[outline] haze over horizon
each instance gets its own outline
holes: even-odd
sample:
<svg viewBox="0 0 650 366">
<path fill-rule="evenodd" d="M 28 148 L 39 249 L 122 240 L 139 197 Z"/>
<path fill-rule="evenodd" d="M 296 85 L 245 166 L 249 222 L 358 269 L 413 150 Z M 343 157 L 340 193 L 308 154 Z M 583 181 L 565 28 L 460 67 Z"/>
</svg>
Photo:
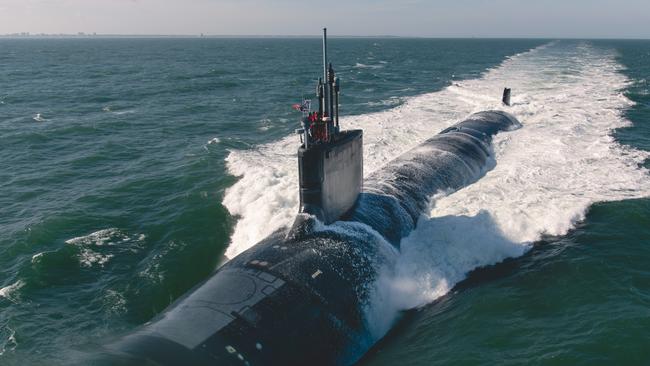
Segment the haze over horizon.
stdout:
<svg viewBox="0 0 650 366">
<path fill-rule="evenodd" d="M 332 0 L 327 2 L 279 0 L 273 2 L 260 0 L 167 0 L 163 2 L 150 0 L 0 0 L 0 34 L 28 32 L 34 34 L 75 34 L 79 32 L 118 35 L 237 35 L 283 36 L 318 35 L 322 26 L 328 26 L 331 35 L 364 36 L 385 35 L 427 37 L 530 37 L 553 38 L 650 38 L 650 2 L 641 0 L 608 1 L 604 0 L 577 0 L 571 1 L 549 0 L 531 4 L 520 0 L 458 0 L 453 2 L 409 0 L 399 2 L 362 0 L 355 2 Z M 320 15 L 325 8 L 326 3 L 331 14 L 326 20 Z"/>
</svg>

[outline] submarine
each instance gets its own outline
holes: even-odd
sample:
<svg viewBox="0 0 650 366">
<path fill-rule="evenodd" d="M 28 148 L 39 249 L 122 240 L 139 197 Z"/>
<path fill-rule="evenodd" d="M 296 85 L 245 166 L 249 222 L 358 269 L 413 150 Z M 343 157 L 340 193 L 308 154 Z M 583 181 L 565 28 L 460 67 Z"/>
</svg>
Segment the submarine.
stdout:
<svg viewBox="0 0 650 366">
<path fill-rule="evenodd" d="M 300 207 L 293 225 L 279 230 L 226 263 L 150 321 L 123 337 L 104 345 L 89 364 L 106 365 L 226 365 L 240 366 L 267 365 L 350 365 L 359 360 L 378 339 L 371 332 L 372 321 L 366 311 L 378 272 L 391 254 L 399 251 L 400 241 L 415 228 L 419 217 L 425 213 L 431 197 L 439 191 L 457 190 L 478 180 L 491 167 L 492 139 L 497 133 L 514 130 L 522 125 L 515 117 L 503 111 L 491 110 L 476 113 L 431 137 L 364 179 L 363 168 L 363 130 L 342 130 L 339 124 L 340 82 L 327 56 L 327 31 L 323 28 L 323 74 L 317 85 L 318 110 L 312 111 L 309 99 L 293 106 L 302 112 L 297 154 Z"/>
</svg>

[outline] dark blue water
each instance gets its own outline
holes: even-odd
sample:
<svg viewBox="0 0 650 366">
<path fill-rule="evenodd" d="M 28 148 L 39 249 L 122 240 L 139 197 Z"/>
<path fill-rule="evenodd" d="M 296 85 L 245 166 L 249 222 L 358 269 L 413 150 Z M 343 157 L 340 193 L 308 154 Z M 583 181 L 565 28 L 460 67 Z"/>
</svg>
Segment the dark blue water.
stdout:
<svg viewBox="0 0 650 366">
<path fill-rule="evenodd" d="M 320 41 L 316 39 L 78 39 L 18 40 L 0 39 L 0 348 L 0 364 L 64 364 L 86 345 L 100 343 L 143 324 L 221 264 L 238 218 L 222 205 L 225 192 L 238 180 L 227 171 L 225 159 L 232 150 L 251 150 L 289 135 L 298 124 L 290 105 L 312 91 L 320 69 Z M 433 304 L 411 311 L 363 363 L 425 365 L 437 363 L 644 363 L 649 314 L 650 277 L 645 264 L 650 257 L 650 207 L 647 199 L 594 204 L 584 219 L 565 235 L 544 237 L 530 253 L 487 272 L 474 272 L 469 281 Z M 547 42 L 534 40 L 333 39 L 330 54 L 343 84 L 341 114 L 362 116 L 400 106 L 411 98 L 438 91 L 462 80 L 477 79 L 509 57 Z M 621 143 L 650 151 L 650 101 L 648 93 L 650 42 L 591 42 L 588 47 L 616 52 L 617 62 L 628 68 L 619 72 L 631 80 L 624 93 L 637 104 L 625 108 L 625 117 L 635 125 L 615 132 Z M 579 47 L 567 40 L 566 48 Z"/>
</svg>

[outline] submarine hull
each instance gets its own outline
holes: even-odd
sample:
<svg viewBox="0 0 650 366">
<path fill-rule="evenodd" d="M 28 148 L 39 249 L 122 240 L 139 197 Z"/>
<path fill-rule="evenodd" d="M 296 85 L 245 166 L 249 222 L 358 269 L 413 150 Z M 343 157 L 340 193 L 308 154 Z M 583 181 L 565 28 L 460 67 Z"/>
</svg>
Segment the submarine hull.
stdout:
<svg viewBox="0 0 650 366">
<path fill-rule="evenodd" d="M 424 213 L 431 196 L 441 190 L 458 189 L 479 179 L 491 165 L 491 139 L 496 133 L 517 128 L 521 125 L 512 115 L 498 111 L 477 113 L 434 136 L 368 177 L 354 207 L 343 216 L 344 221 L 327 226 L 310 214 L 300 214 L 292 229 L 278 231 L 225 264 L 209 278 L 182 297 L 154 319 L 126 337 L 106 346 L 102 358 L 107 364 L 198 365 L 348 365 L 359 359 L 376 341 L 370 333 L 368 320 L 365 314 L 377 270 L 385 259 L 387 245 L 398 249 L 401 238 L 414 229 L 419 216 Z"/>
</svg>

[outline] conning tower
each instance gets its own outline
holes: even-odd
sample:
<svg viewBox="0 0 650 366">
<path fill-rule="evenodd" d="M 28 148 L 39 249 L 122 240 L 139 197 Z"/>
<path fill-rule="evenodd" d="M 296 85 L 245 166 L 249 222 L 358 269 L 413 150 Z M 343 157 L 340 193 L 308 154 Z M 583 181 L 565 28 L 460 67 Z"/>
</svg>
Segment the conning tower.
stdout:
<svg viewBox="0 0 650 366">
<path fill-rule="evenodd" d="M 298 151 L 299 179 L 300 212 L 316 216 L 321 221 L 328 224 L 338 220 L 352 209 L 362 189 L 363 173 L 363 155 L 362 130 L 341 130 L 339 123 L 339 105 L 340 85 L 339 80 L 327 58 L 327 29 L 323 28 L 323 77 L 319 79 L 317 86 L 318 111 L 311 112 L 311 100 L 305 100 L 294 107 L 302 112 L 302 129 L 295 131 L 301 135 L 301 145 Z"/>
</svg>

